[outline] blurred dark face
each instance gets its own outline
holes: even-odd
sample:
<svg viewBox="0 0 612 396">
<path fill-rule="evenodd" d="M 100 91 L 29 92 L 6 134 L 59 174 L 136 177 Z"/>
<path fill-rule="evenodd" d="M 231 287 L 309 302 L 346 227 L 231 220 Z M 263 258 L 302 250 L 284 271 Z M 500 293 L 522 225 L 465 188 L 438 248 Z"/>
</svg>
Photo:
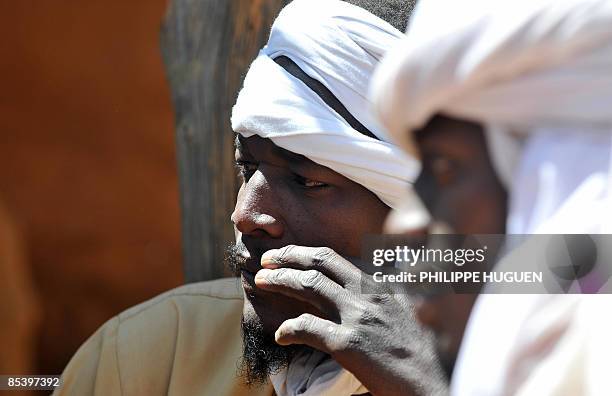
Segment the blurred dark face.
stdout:
<svg viewBox="0 0 612 396">
<path fill-rule="evenodd" d="M 380 233 L 389 208 L 367 189 L 337 173 L 306 158 L 278 147 L 269 140 L 254 136 L 237 139 L 235 157 L 242 180 L 235 209 L 231 217 L 237 232 L 237 243 L 234 250 L 235 258 L 241 274 L 245 296 L 243 322 L 250 328 L 258 329 L 273 340 L 273 334 L 282 322 L 306 312 L 315 313 L 314 308 L 305 303 L 288 299 L 278 294 L 267 293 L 254 288 L 254 275 L 260 268 L 260 258 L 265 251 L 291 244 L 316 247 L 321 246 L 330 247 L 341 255 L 357 257 L 361 255 L 361 238 L 366 233 Z"/>
<path fill-rule="evenodd" d="M 433 224 L 453 234 L 503 234 L 505 230 L 506 212 L 506 193 L 495 172 L 490 159 L 483 130 L 479 125 L 469 122 L 440 116 L 436 116 L 421 130 L 415 134 L 422 162 L 422 170 L 415 184 L 415 189 L 430 213 Z M 450 373 L 454 364 L 468 317 L 477 295 L 459 294 L 450 294 L 423 300 L 417 307 L 418 318 L 435 332 L 441 358 Z M 391 233 L 409 233 L 415 230 L 387 229 Z"/>
<path fill-rule="evenodd" d="M 436 223 L 446 225 L 457 234 L 504 234 L 507 210 L 506 205 L 506 192 L 496 174 L 490 159 L 484 133 L 478 124 L 437 115 L 421 130 L 415 134 L 422 162 L 422 170 L 415 184 L 415 188 Z"/>
</svg>

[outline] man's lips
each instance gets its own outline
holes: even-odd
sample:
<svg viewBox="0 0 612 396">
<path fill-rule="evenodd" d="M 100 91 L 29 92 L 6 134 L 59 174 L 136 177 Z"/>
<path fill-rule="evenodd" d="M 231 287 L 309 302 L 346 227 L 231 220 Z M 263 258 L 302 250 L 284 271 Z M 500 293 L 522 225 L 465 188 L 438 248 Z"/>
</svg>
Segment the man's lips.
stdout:
<svg viewBox="0 0 612 396">
<path fill-rule="evenodd" d="M 241 272 L 244 271 L 252 273 L 253 275 L 261 269 L 260 260 L 259 258 L 253 258 L 249 256 L 239 254 L 237 257 L 238 259 L 238 267 Z"/>
<path fill-rule="evenodd" d="M 256 259 L 242 254 L 238 254 L 236 258 L 238 262 L 238 268 L 240 271 L 242 281 L 242 285 L 248 297 L 252 298 L 256 290 L 255 281 L 254 282 L 255 275 L 261 268 L 259 259 Z"/>
<path fill-rule="evenodd" d="M 241 270 L 241 274 L 242 286 L 245 291 L 247 295 L 247 297 L 251 298 L 254 297 L 254 292 L 255 294 L 256 288 L 254 279 L 256 274 L 246 270 Z"/>
</svg>

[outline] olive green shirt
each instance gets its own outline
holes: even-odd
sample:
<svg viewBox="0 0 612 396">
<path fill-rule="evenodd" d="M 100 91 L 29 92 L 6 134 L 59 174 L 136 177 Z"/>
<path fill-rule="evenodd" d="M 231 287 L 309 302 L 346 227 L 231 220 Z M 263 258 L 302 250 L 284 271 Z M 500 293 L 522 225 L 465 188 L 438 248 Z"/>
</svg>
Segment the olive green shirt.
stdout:
<svg viewBox="0 0 612 396">
<path fill-rule="evenodd" d="M 63 374 L 63 385 L 55 391 L 54 395 L 181 395 L 216 395 L 220 396 L 263 395 L 274 395 L 270 384 L 257 388 L 247 388 L 236 374 L 242 348 L 240 325 L 243 302 L 242 289 L 237 279 L 227 278 L 179 287 L 125 311 L 107 322 L 81 346 L 66 368 Z"/>
</svg>

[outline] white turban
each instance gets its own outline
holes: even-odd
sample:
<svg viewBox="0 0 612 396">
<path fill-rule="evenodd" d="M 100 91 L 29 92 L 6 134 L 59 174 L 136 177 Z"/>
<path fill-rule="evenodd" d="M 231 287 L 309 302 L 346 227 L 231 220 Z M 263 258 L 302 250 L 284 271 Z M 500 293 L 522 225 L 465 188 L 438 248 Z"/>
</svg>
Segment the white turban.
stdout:
<svg viewBox="0 0 612 396">
<path fill-rule="evenodd" d="M 245 137 L 256 135 L 271 139 L 275 145 L 306 157 L 337 172 L 372 191 L 387 205 L 396 207 L 419 172 L 418 161 L 409 157 L 391 143 L 371 114 L 371 103 L 368 97 L 369 82 L 375 68 L 386 51 L 402 38 L 403 34 L 388 23 L 359 7 L 337 0 L 295 0 L 283 9 L 273 24 L 269 40 L 251 66 L 232 112 L 232 129 Z M 369 137 L 354 129 L 301 80 L 293 76 L 272 59 L 285 55 L 298 65 L 307 75 L 323 84 L 346 108 L 357 120 L 379 139 Z"/>
<path fill-rule="evenodd" d="M 511 205 L 508 226 L 508 233 L 551 232 L 600 232 L 611 229 L 612 215 L 603 221 L 601 213 L 610 213 L 610 156 L 612 119 L 612 2 L 601 0 L 528 0 L 512 1 L 466 0 L 455 2 L 427 0 L 418 7 L 405 39 L 382 63 L 374 79 L 372 92 L 375 109 L 386 128 L 407 150 L 416 154 L 411 133 L 424 126 L 431 117 L 439 113 L 480 123 L 485 127 L 494 164 L 500 177 L 509 189 Z"/>
<path fill-rule="evenodd" d="M 387 129 L 409 151 L 416 152 L 411 133 L 425 125 L 432 116 L 439 114 L 480 123 L 485 129 L 494 165 L 510 196 L 507 233 L 610 233 L 612 221 L 612 2 L 607 0 L 468 0 L 456 1 L 428 0 L 420 3 L 403 43 L 383 62 L 374 81 L 372 92 L 376 110 Z M 610 376 L 600 367 L 609 367 L 611 348 L 609 337 L 612 325 L 608 315 L 610 296 L 587 296 L 481 295 L 472 311 L 453 377 L 453 393 L 462 395 L 553 394 L 609 394 L 611 385 Z"/>
</svg>

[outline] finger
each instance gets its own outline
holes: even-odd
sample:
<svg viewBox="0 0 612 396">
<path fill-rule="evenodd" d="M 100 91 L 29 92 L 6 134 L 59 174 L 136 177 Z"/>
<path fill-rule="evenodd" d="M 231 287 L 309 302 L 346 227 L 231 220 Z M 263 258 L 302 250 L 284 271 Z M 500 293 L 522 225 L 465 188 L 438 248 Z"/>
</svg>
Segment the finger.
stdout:
<svg viewBox="0 0 612 396">
<path fill-rule="evenodd" d="M 315 270 L 320 272 L 344 287 L 349 284 L 359 282 L 361 271 L 350 262 L 331 249 L 326 247 L 306 247 L 293 245 L 289 245 L 280 249 L 269 250 L 262 255 L 261 264 L 264 268 L 278 268 L 283 267 L 304 270 Z"/>
<path fill-rule="evenodd" d="M 312 270 L 303 271 L 290 268 L 284 268 L 270 269 L 264 268 L 257 272 L 255 279 L 255 283 L 257 287 L 267 291 L 277 292 L 286 296 L 292 298 L 306 302 L 314 306 L 331 317 L 336 317 L 338 312 L 339 307 L 345 300 L 347 291 L 324 275 L 318 271 Z"/>
<path fill-rule="evenodd" d="M 287 320 L 281 324 L 275 333 L 275 340 L 280 345 L 287 345 L 298 344 L 307 345 L 311 347 L 333 356 L 340 352 L 345 351 L 350 342 L 350 338 L 347 331 L 340 325 L 328 320 L 322 319 L 310 314 L 302 314 L 299 317 Z"/>
</svg>

